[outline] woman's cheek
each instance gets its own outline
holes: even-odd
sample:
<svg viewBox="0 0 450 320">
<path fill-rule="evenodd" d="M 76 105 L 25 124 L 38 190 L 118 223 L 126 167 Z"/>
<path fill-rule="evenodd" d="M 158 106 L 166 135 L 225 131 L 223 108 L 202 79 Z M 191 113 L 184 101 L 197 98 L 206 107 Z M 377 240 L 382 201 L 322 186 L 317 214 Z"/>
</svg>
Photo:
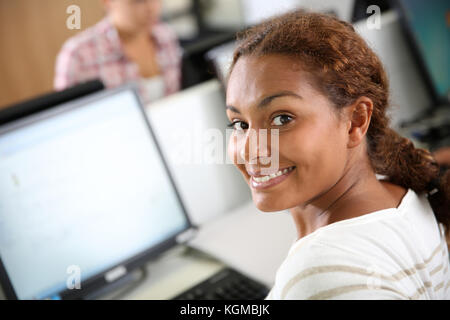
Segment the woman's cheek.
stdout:
<svg viewBox="0 0 450 320">
<path fill-rule="evenodd" d="M 229 139 L 228 146 L 228 155 L 229 159 L 231 159 L 235 166 L 238 166 L 238 161 L 240 152 L 238 146 L 237 136 L 233 133 L 230 137 Z"/>
</svg>

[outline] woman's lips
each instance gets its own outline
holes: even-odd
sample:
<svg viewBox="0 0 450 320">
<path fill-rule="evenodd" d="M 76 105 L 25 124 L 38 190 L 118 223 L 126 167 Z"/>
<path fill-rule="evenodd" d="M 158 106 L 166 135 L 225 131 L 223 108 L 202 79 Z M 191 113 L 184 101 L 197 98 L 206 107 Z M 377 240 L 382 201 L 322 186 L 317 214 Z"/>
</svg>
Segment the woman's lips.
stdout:
<svg viewBox="0 0 450 320">
<path fill-rule="evenodd" d="M 293 166 L 291 167 L 280 169 L 275 175 L 274 173 L 271 177 L 269 176 L 258 176 L 260 177 L 251 176 L 250 181 L 251 187 L 258 190 L 269 188 L 274 186 L 280 183 L 286 179 L 292 172 L 292 171 L 297 167 Z"/>
</svg>

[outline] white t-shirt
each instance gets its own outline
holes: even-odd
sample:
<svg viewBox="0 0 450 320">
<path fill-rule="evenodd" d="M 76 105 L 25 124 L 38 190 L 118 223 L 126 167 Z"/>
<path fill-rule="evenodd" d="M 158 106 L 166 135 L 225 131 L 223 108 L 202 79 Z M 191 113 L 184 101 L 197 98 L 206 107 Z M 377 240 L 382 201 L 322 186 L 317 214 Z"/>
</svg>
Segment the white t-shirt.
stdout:
<svg viewBox="0 0 450 320">
<path fill-rule="evenodd" d="M 320 228 L 295 242 L 291 247 L 286 258 L 277 271 L 275 283 L 266 299 L 450 299 L 450 286 L 449 255 L 442 224 L 438 224 L 425 195 L 418 196 L 413 190 L 409 189 L 398 207 L 381 210 L 353 218 L 336 222 Z"/>
</svg>

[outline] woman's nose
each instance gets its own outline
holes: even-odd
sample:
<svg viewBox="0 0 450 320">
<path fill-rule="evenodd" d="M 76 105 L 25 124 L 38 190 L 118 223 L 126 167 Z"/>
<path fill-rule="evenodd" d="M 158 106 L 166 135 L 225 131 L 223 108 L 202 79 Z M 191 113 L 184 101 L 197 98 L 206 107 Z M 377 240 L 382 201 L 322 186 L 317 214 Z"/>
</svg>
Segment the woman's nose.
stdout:
<svg viewBox="0 0 450 320">
<path fill-rule="evenodd" d="M 248 129 L 246 133 L 245 139 L 243 143 L 240 148 L 240 156 L 244 162 L 251 164 L 258 164 L 267 165 L 270 161 L 270 151 L 269 153 L 270 146 L 270 142 L 268 138 L 267 129 L 261 129 L 257 130 L 253 129 Z"/>
</svg>

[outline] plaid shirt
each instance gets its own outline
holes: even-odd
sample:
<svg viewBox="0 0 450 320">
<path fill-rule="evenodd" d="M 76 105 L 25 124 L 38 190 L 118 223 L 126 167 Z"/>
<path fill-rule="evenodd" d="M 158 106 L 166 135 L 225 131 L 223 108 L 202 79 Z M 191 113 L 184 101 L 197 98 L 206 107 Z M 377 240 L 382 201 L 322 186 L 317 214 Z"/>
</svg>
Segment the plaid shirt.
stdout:
<svg viewBox="0 0 450 320">
<path fill-rule="evenodd" d="M 112 88 L 133 80 L 139 83 L 140 78 L 138 65 L 130 60 L 124 54 L 117 30 L 113 26 L 108 16 L 98 23 L 66 41 L 57 57 L 55 71 L 54 86 L 57 91 L 93 79 L 101 79 L 106 88 Z M 165 87 L 165 96 L 180 90 L 181 82 L 181 51 L 176 36 L 166 24 L 159 23 L 151 27 L 151 34 L 156 43 L 157 51 L 157 57 Z M 151 97 L 142 85 L 138 85 L 142 100 L 147 103 L 159 97 Z"/>
</svg>

